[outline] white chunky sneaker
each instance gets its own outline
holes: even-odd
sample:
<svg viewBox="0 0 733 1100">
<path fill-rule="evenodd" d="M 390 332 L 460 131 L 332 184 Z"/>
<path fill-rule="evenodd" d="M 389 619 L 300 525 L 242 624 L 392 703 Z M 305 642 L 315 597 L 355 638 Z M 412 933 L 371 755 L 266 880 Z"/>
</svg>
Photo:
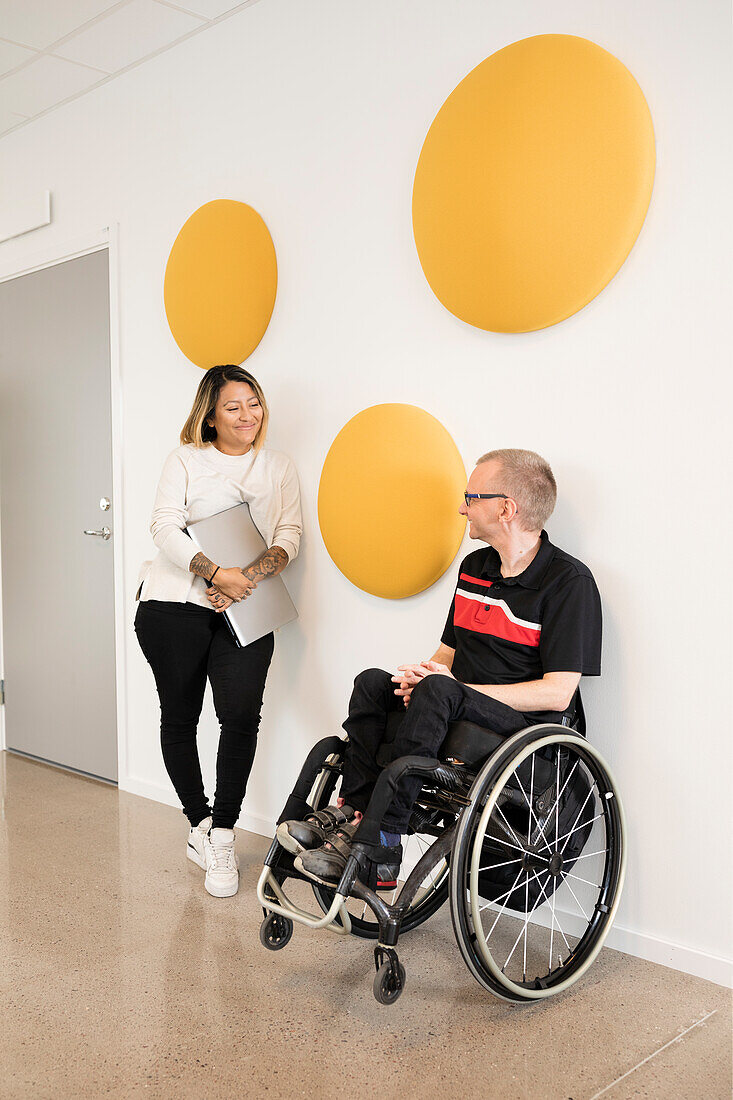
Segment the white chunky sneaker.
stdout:
<svg viewBox="0 0 733 1100">
<path fill-rule="evenodd" d="M 200 822 L 197 826 L 190 829 L 187 846 L 187 857 L 201 868 L 206 870 L 206 858 L 204 848 L 204 839 L 210 830 L 212 823 L 212 818 L 209 816 Z"/>
<path fill-rule="evenodd" d="M 205 890 L 214 897 L 228 897 L 237 893 L 239 884 L 238 861 L 234 851 L 234 829 L 213 828 L 204 839 L 204 848 L 206 860 Z"/>
</svg>

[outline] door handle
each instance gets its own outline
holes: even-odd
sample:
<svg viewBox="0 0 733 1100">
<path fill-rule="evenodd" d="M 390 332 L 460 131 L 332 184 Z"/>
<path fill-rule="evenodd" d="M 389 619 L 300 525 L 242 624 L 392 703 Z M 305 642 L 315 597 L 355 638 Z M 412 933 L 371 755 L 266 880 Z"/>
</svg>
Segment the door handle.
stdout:
<svg viewBox="0 0 733 1100">
<path fill-rule="evenodd" d="M 104 526 L 101 530 L 93 530 L 85 529 L 83 533 L 90 536 L 97 536 L 102 537 L 105 541 L 110 539 L 112 532 L 108 527 Z"/>
</svg>

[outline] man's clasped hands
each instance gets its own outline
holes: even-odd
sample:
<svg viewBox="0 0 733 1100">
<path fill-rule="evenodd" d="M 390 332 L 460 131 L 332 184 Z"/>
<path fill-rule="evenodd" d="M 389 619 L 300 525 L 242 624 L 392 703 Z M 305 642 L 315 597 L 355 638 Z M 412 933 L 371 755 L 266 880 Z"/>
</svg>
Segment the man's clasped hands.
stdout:
<svg viewBox="0 0 733 1100">
<path fill-rule="evenodd" d="M 398 667 L 397 673 L 392 676 L 392 681 L 399 685 L 395 690 L 395 694 L 402 697 L 405 708 L 409 706 L 411 694 L 416 684 L 426 677 L 432 675 L 441 675 L 454 678 L 450 668 L 444 664 L 433 660 L 429 660 L 414 664 L 408 664 Z"/>
</svg>

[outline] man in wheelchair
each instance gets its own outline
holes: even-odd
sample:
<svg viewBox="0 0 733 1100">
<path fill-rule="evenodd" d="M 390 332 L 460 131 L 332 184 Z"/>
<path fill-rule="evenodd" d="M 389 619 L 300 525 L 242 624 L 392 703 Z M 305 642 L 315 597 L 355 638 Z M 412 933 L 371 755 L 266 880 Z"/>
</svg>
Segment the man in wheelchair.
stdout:
<svg viewBox="0 0 733 1100">
<path fill-rule="evenodd" d="M 344 727 L 349 739 L 344 759 L 341 795 L 336 805 L 278 826 L 277 835 L 281 845 L 296 856 L 295 867 L 318 884 L 338 885 L 382 767 L 379 760 L 406 757 L 436 758 L 452 722 L 463 720 L 505 736 L 537 723 L 573 724 L 584 734 L 584 721 L 578 686 L 582 675 L 600 675 L 601 609 L 599 593 L 589 568 L 550 542 L 543 528 L 555 507 L 556 483 L 549 464 L 534 452 L 515 449 L 494 450 L 481 457 L 471 475 L 460 512 L 468 518 L 470 538 L 488 544 L 468 555 L 461 564 L 453 600 L 438 649 L 429 660 L 400 666 L 396 675 L 374 668 L 357 675 Z M 370 845 L 370 866 L 360 865 L 363 879 L 387 890 L 396 887 L 402 855 L 401 841 L 423 782 L 419 776 L 407 776 L 401 781 L 382 820 L 378 845 Z M 395 738 L 388 746 L 388 730 Z"/>
</svg>

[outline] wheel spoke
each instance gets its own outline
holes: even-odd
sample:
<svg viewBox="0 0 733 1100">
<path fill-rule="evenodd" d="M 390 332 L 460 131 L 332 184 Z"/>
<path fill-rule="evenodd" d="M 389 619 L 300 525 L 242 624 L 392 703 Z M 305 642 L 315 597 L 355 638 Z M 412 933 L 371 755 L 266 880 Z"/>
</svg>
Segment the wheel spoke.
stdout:
<svg viewBox="0 0 733 1100">
<path fill-rule="evenodd" d="M 532 777 L 529 784 L 529 800 L 521 783 L 517 774 L 516 780 L 519 785 L 519 789 L 524 795 L 524 799 L 527 804 L 529 811 L 529 827 L 527 830 L 527 839 L 532 838 L 532 823 L 533 817 L 540 834 L 536 839 L 541 839 L 549 852 L 551 850 L 545 835 L 545 829 L 540 824 L 539 819 L 533 808 L 535 797 L 535 754 L 533 751 L 532 760 Z"/>
<path fill-rule="evenodd" d="M 552 921 L 556 926 L 562 937 L 569 952 L 573 951 L 572 950 L 558 919 L 557 920 L 555 905 L 555 892 L 553 891 L 551 906 Z M 540 887 L 544 895 L 546 901 L 550 901 L 547 895 L 544 887 L 540 883 Z M 550 957 L 550 969 L 552 969 L 552 965 L 551 956 Z"/>
<path fill-rule="evenodd" d="M 532 808 L 534 784 L 535 766 L 535 755 L 533 752 L 532 757 L 531 775 L 530 790 L 530 797 L 528 801 L 528 805 L 530 810 L 530 815 L 532 815 Z M 520 782 L 520 789 L 523 789 Z M 517 774 L 518 782 L 519 778 Z"/>
<path fill-rule="evenodd" d="M 555 812 L 555 845 L 557 848 L 557 840 L 559 828 L 559 809 L 560 787 L 560 749 L 558 746 L 556 757 L 556 797 L 554 806 Z M 548 818 L 548 821 L 552 815 L 552 808 Z"/>
<path fill-rule="evenodd" d="M 518 857 L 517 858 L 497 864 L 492 864 L 485 867 L 479 868 L 479 872 L 484 872 L 490 870 L 496 869 L 507 866 L 520 861 Z"/>
<path fill-rule="evenodd" d="M 608 853 L 609 849 L 605 848 L 603 849 L 589 853 L 583 853 L 575 858 L 575 862 L 581 859 L 590 858 L 590 857 Z"/>
<path fill-rule="evenodd" d="M 570 832 L 572 833 L 586 806 L 594 791 L 595 785 L 594 783 L 590 788 L 581 808 L 577 815 Z M 567 845 L 570 833 L 567 838 L 560 853 L 561 855 Z"/>
<path fill-rule="evenodd" d="M 555 891 L 553 891 L 551 905 L 551 917 L 550 940 L 548 970 L 548 974 L 552 969 L 552 956 L 554 936 L 555 914 Z"/>
<path fill-rule="evenodd" d="M 555 846 L 557 849 L 557 839 L 559 828 L 559 816 L 560 762 L 560 749 L 558 745 L 556 752 L 556 797 L 554 806 L 555 810 Z M 556 893 L 553 889 L 551 905 L 551 919 L 548 973 L 552 972 L 552 957 L 554 938 L 554 934 L 556 919 L 555 913 L 556 897 Z M 548 816 L 548 821 L 552 819 L 552 810 Z"/>
<path fill-rule="evenodd" d="M 528 915 L 525 920 L 524 929 L 524 940 L 523 963 L 523 981 L 526 981 L 527 946 L 527 932 L 529 919 Z M 529 896 L 528 887 L 528 882 L 525 887 L 525 913 L 528 907 L 528 900 Z M 534 755 L 533 757 L 533 765 L 534 763 Z"/>
<path fill-rule="evenodd" d="M 526 850 L 526 845 L 523 846 L 519 838 L 503 812 L 502 808 L 497 804 L 495 808 L 503 819 L 507 828 L 522 851 Z"/>
<path fill-rule="evenodd" d="M 597 884 L 567 871 L 564 875 L 565 879 L 570 878 L 574 879 L 578 881 L 594 887 L 599 890 L 601 889 L 601 884 Z"/>
<path fill-rule="evenodd" d="M 521 869 L 512 887 L 498 898 L 488 902 L 484 906 L 480 907 L 480 912 L 486 909 L 492 904 L 496 904 L 505 897 L 507 898 L 512 894 L 521 876 L 524 871 Z M 506 901 L 500 908 L 491 929 L 486 937 L 487 942 L 501 916 L 506 910 L 507 906 Z M 539 879 L 539 875 L 545 872 L 535 872 L 530 879 L 528 876 L 528 884 L 531 884 L 534 880 Z M 513 911 L 512 915 L 515 915 Z"/>
<path fill-rule="evenodd" d="M 575 893 L 570 883 L 568 882 L 566 877 L 565 881 L 583 916 L 589 923 L 589 919 Z"/>
<path fill-rule="evenodd" d="M 519 850 L 525 853 L 527 848 L 526 844 L 524 845 L 511 843 L 511 842 L 498 837 L 491 836 L 489 839 L 491 843 L 501 844 L 512 849 Z M 538 857 L 543 859 L 546 857 Z"/>
<path fill-rule="evenodd" d="M 497 898 L 487 902 L 482 906 L 479 907 L 479 913 L 481 913 L 491 905 L 496 904 L 511 895 L 523 873 L 523 869 L 521 868 L 511 887 L 503 894 Z M 506 907 L 506 903 L 501 906 L 496 919 L 498 919 L 502 912 Z M 489 937 L 496 923 L 496 920 L 489 933 Z"/>
<path fill-rule="evenodd" d="M 559 801 L 580 761 L 578 758 L 575 762 L 562 787 L 558 792 L 556 797 L 555 802 L 548 813 L 548 821 L 555 811 L 559 812 Z M 558 753 L 558 762 L 557 783 L 559 786 L 559 750 Z"/>
<path fill-rule="evenodd" d="M 439 865 L 430 871 L 430 885 L 428 889 L 428 893 L 432 893 L 437 890 L 441 880 L 442 873 L 443 873 L 441 865 Z"/>
<path fill-rule="evenodd" d="M 525 885 L 525 916 L 522 929 L 520 931 L 510 952 L 501 969 L 504 971 L 510 960 L 522 936 L 525 938 L 523 966 L 524 980 L 526 980 L 526 960 L 527 934 L 530 918 L 540 903 L 540 895 L 535 901 L 531 910 L 528 911 L 528 896 L 529 876 Z M 541 882 L 540 888 L 547 899 L 546 892 Z M 539 878 L 536 874 L 534 877 Z M 550 877 L 548 873 L 548 881 Z"/>
<path fill-rule="evenodd" d="M 563 840 L 570 836 L 573 832 L 577 832 L 603 817 L 605 813 L 601 812 L 592 818 L 573 829 L 572 829 L 567 833 L 562 835 L 558 840 Z M 564 845 L 561 851 L 564 851 Z"/>
<path fill-rule="evenodd" d="M 545 846 L 550 851 L 550 846 L 547 842 L 543 828 L 533 809 L 534 769 L 535 771 L 535 754 L 532 754 L 532 760 L 530 794 L 529 799 L 519 777 L 518 770 L 515 774 L 516 781 L 527 804 L 530 816 L 528 832 L 528 839 L 531 839 L 532 825 L 532 819 L 535 822 Z"/>
</svg>

